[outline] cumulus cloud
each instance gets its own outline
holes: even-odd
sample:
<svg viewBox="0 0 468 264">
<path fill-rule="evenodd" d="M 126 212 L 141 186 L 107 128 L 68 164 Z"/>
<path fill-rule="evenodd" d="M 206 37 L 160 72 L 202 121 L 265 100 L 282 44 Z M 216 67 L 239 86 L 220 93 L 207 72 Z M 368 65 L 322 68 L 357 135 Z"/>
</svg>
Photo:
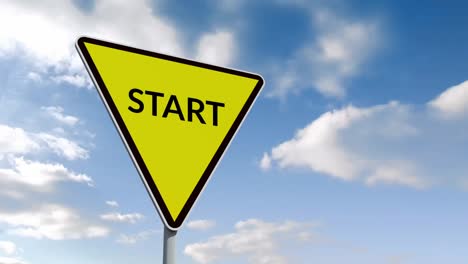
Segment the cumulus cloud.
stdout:
<svg viewBox="0 0 468 264">
<path fill-rule="evenodd" d="M 90 186 L 93 186 L 93 179 L 85 174 L 81 174 L 71 171 L 59 163 L 44 163 L 36 161 L 27 160 L 22 157 L 10 158 L 11 168 L 0 168 L 0 182 L 3 185 L 17 184 L 34 188 L 41 191 L 46 190 L 50 191 L 57 182 L 70 181 L 72 182 L 85 183 Z"/>
<path fill-rule="evenodd" d="M 141 241 L 147 240 L 150 237 L 158 233 L 160 233 L 156 230 L 147 230 L 134 234 L 129 235 L 125 234 L 120 234 L 116 242 L 122 244 L 126 244 L 130 245 L 135 244 Z"/>
<path fill-rule="evenodd" d="M 189 256 L 198 263 L 206 264 L 211 263 L 236 256 L 239 257 L 246 257 L 250 263 L 261 264 L 259 263 L 279 264 L 290 263 L 287 257 L 278 253 L 281 244 L 285 241 L 299 241 L 299 234 L 315 226 L 314 224 L 288 221 L 278 223 L 272 222 L 268 222 L 257 219 L 251 219 L 236 223 L 234 232 L 222 235 L 214 236 L 203 242 L 190 244 L 185 247 L 184 253 Z"/>
<path fill-rule="evenodd" d="M 451 87 L 442 93 L 436 98 L 428 103 L 429 106 L 434 109 L 440 114 L 444 117 L 449 118 L 456 118 L 465 117 L 468 112 L 468 80 L 457 85 Z"/>
<path fill-rule="evenodd" d="M 64 124 L 71 126 L 73 126 L 77 124 L 79 120 L 80 119 L 76 117 L 71 115 L 66 115 L 64 114 L 64 110 L 62 107 L 58 106 L 48 106 L 46 107 L 44 106 L 40 108 L 47 113 L 49 115 L 58 121 Z"/>
<path fill-rule="evenodd" d="M 108 38 L 119 42 L 136 45 L 158 51 L 173 54 L 183 55 L 179 34 L 172 24 L 164 18 L 154 16 L 150 1 L 142 0 L 133 1 L 130 6 L 124 1 L 115 1 L 109 0 L 97 1 L 91 13 L 87 13 L 79 8 L 70 0 L 61 1 L 55 0 L 49 0 L 39 3 L 21 0 L 4 2 L 0 11 L 0 24 L 15 24 L 14 28 L 7 28 L 0 33 L 0 55 L 22 54 L 26 57 L 32 59 L 39 69 L 49 72 L 55 82 L 64 82 L 79 86 L 89 86 L 89 80 L 83 72 L 83 68 L 74 48 L 73 43 L 76 38 L 83 34 L 104 38 Z"/>
<path fill-rule="evenodd" d="M 126 1 L 104 0 L 95 2 L 92 9 L 86 11 L 78 7 L 73 0 L 48 0 L 39 2 L 22 0 L 16 1 L 3 1 L 0 13 L 0 23 L 5 25 L 10 24 L 16 26 L 4 28 L 0 33 L 0 56 L 19 56 L 31 61 L 34 68 L 28 76 L 30 80 L 42 81 L 46 79 L 58 83 L 68 84 L 80 87 L 91 87 L 91 82 L 87 75 L 74 47 L 74 42 L 78 37 L 83 35 L 111 40 L 119 43 L 179 56 L 188 56 L 184 46 L 183 35 L 166 16 L 159 14 L 150 0 L 135 0 L 130 6 Z M 218 30 L 214 32 L 202 33 L 194 56 L 207 62 L 225 65 L 232 61 L 235 48 L 233 33 L 227 30 Z"/>
<path fill-rule="evenodd" d="M 39 143 L 34 140 L 26 131 L 21 128 L 10 127 L 6 125 L 0 124 L 0 158 L 4 154 L 23 154 L 38 150 L 40 147 Z"/>
<path fill-rule="evenodd" d="M 41 140 L 54 152 L 58 155 L 63 157 L 69 160 L 84 159 L 88 159 L 89 155 L 88 151 L 80 146 L 79 144 L 74 141 L 62 137 L 58 137 L 47 133 L 37 133 L 37 137 Z"/>
<path fill-rule="evenodd" d="M 187 228 L 194 230 L 203 230 L 201 231 L 207 230 L 213 228 L 216 224 L 216 222 L 211 220 L 194 220 L 187 223 Z"/>
<path fill-rule="evenodd" d="M 459 184 L 462 179 L 467 177 L 468 167 L 462 165 L 462 159 L 451 157 L 462 157 L 468 153 L 459 147 L 468 143 L 468 137 L 460 131 L 466 131 L 468 120 L 448 121 L 433 115 L 432 103 L 422 106 L 403 104 L 394 101 L 387 104 L 368 107 L 356 107 L 351 105 L 324 113 L 305 127 L 299 130 L 293 138 L 276 146 L 263 158 L 282 168 L 302 168 L 347 181 L 360 181 L 370 186 L 381 184 L 389 184 L 400 185 L 421 189 L 437 184 Z M 263 169 L 271 166 L 259 166 Z"/>
<path fill-rule="evenodd" d="M 359 20 L 347 18 L 333 13 L 323 8 L 309 8 L 312 20 L 317 32 L 315 38 L 302 46 L 288 60 L 275 70 L 273 81 L 273 88 L 268 95 L 275 97 L 284 97 L 289 94 L 296 94 L 305 89 L 313 88 L 325 96 L 334 97 L 343 97 L 346 93 L 346 81 L 359 73 L 362 67 L 377 50 L 381 32 L 378 22 L 363 19 Z"/>
<path fill-rule="evenodd" d="M 56 136 L 46 133 L 36 133 L 25 131 L 24 129 L 1 124 L 0 125 L 0 158 L 4 155 L 30 154 L 42 150 L 50 150 L 57 154 L 69 160 L 84 159 L 89 157 L 88 151 L 82 147 L 76 142 L 66 138 Z"/>
<path fill-rule="evenodd" d="M 0 210 L 0 223 L 8 224 L 9 228 L 6 230 L 7 234 L 40 239 L 63 240 L 89 238 L 106 237 L 110 231 L 107 227 L 98 225 L 91 224 L 81 218 L 78 213 L 74 210 L 61 205 L 53 204 L 46 204 L 39 207 L 20 211 L 12 211 Z"/>
<path fill-rule="evenodd" d="M 282 168 L 286 167 L 303 166 L 346 180 L 354 179 L 358 172 L 364 165 L 362 160 L 353 158 L 354 155 L 341 146 L 338 137 L 340 132 L 350 126 L 353 122 L 366 117 L 380 110 L 387 108 L 387 105 L 365 109 L 361 109 L 351 106 L 335 111 L 325 113 L 306 127 L 298 131 L 293 139 L 282 143 L 273 149 L 270 156 L 266 156 L 267 159 L 274 159 Z"/>
<path fill-rule="evenodd" d="M 40 151 L 52 151 L 69 159 L 84 158 L 86 151 L 72 141 L 43 133 L 36 133 L 28 132 L 20 128 L 16 128 L 5 125 L 0 125 L 0 149 L 6 158 L 0 166 L 0 194 L 9 198 L 24 198 L 36 192 L 53 192 L 58 182 L 68 182 L 83 183 L 93 187 L 93 179 L 85 174 L 77 173 L 56 162 L 43 162 L 31 160 L 23 157 L 23 155 L 30 155 Z M 77 211 L 58 204 L 39 204 L 32 208 L 13 210 L 0 208 L 0 222 L 3 228 L 3 232 L 7 234 L 40 239 L 48 239 L 57 240 L 91 238 L 107 236 L 110 231 L 107 227 L 90 223 L 80 217 Z M 16 246 L 3 240 L 0 244 L 0 249 L 7 254 L 16 251 Z M 10 258 L 0 258 L 0 263 L 25 263 L 21 260 Z"/>
<path fill-rule="evenodd" d="M 4 253 L 6 255 L 13 255 L 17 250 L 16 244 L 10 241 L 0 241 L 0 251 Z"/>
<path fill-rule="evenodd" d="M 124 214 L 117 212 L 110 212 L 112 213 L 108 213 L 100 215 L 100 218 L 103 220 L 112 222 L 129 223 L 133 224 L 143 219 L 144 217 L 142 214 L 138 213 L 132 213 Z"/>
<path fill-rule="evenodd" d="M 196 58 L 197 60 L 208 63 L 223 66 L 227 66 L 233 63 L 233 60 L 236 54 L 236 46 L 234 34 L 232 32 L 224 30 L 220 30 L 218 31 L 204 34 L 200 39 L 198 43 Z"/>
<path fill-rule="evenodd" d="M 3 187 L 0 191 L 0 194 L 9 198 L 18 199 L 24 198 L 26 194 L 32 191 L 51 191 L 57 182 L 69 181 L 74 182 L 85 183 L 90 186 L 93 186 L 93 179 L 85 174 L 77 173 L 69 170 L 59 163 L 51 163 L 35 161 L 24 158 L 25 156 L 42 152 L 49 150 L 67 158 L 70 160 L 87 157 L 88 152 L 82 148 L 76 143 L 67 139 L 43 133 L 34 133 L 28 132 L 23 129 L 0 124 L 0 160 L 4 161 L 0 167 L 0 182 Z"/>
</svg>

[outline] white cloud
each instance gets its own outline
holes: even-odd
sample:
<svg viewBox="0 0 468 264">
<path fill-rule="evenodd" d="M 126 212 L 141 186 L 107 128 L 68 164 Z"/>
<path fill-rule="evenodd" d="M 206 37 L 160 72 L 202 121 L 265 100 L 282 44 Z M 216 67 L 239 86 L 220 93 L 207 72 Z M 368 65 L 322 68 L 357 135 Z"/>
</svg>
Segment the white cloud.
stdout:
<svg viewBox="0 0 468 264">
<path fill-rule="evenodd" d="M 468 81 L 465 81 L 449 88 L 438 96 L 438 97 L 428 103 L 428 105 L 439 112 L 444 117 L 450 118 L 454 118 L 466 116 L 468 112 Z"/>
<path fill-rule="evenodd" d="M 0 251 L 4 253 L 6 255 L 13 255 L 17 250 L 16 244 L 10 241 L 0 241 Z"/>
<path fill-rule="evenodd" d="M 83 67 L 73 46 L 73 42 L 82 34 L 104 38 L 172 54 L 183 54 L 183 50 L 180 44 L 178 33 L 169 21 L 161 17 L 155 17 L 149 1 L 143 0 L 133 1 L 131 6 L 124 1 L 117 1 L 109 0 L 97 1 L 91 13 L 86 13 L 75 5 L 73 1 L 48 0 L 40 3 L 20 0 L 3 2 L 0 12 L 0 24 L 14 24 L 15 27 L 5 28 L 0 34 L 0 54 L 7 55 L 22 53 L 26 58 L 31 58 L 39 69 L 44 69 L 41 73 L 49 72 L 54 80 L 58 82 L 66 82 L 81 86 L 88 86 L 89 82 L 83 71 Z"/>
<path fill-rule="evenodd" d="M 0 181 L 2 185 L 13 184 L 17 184 L 24 185 L 35 188 L 38 190 L 51 190 L 56 182 L 65 181 L 69 181 L 81 183 L 85 183 L 91 187 L 93 184 L 93 180 L 88 176 L 84 174 L 79 174 L 69 170 L 61 164 L 55 163 L 43 163 L 35 161 L 26 160 L 22 157 L 18 157 L 10 159 L 11 167 L 13 168 L 4 169 L 0 169 Z"/>
<path fill-rule="evenodd" d="M 284 97 L 291 93 L 298 93 L 304 89 L 313 88 L 325 96 L 342 97 L 346 94 L 346 81 L 359 73 L 362 67 L 376 50 L 381 36 L 381 29 L 376 21 L 349 19 L 330 12 L 322 8 L 310 8 L 311 16 L 317 31 L 315 39 L 299 48 L 287 63 L 283 63 L 275 70 L 274 85 L 268 96 Z"/>
<path fill-rule="evenodd" d="M 26 264 L 28 263 L 20 259 L 7 257 L 0 257 L 0 264 Z"/>
<path fill-rule="evenodd" d="M 135 244 L 141 241 L 147 240 L 149 237 L 160 232 L 156 231 L 157 230 L 145 230 L 147 231 L 143 231 L 136 234 L 131 235 L 121 234 L 116 241 L 117 243 L 124 244 Z"/>
<path fill-rule="evenodd" d="M 306 127 L 298 131 L 294 138 L 279 145 L 271 150 L 271 157 L 267 158 L 277 161 L 280 167 L 294 167 L 298 166 L 305 167 L 346 180 L 350 180 L 356 177 L 361 167 L 364 166 L 363 161 L 358 159 L 354 159 L 352 154 L 342 147 L 338 138 L 340 132 L 356 121 L 370 115 L 383 107 L 378 107 L 367 109 L 361 109 L 351 106 L 342 109 L 325 113 Z"/>
<path fill-rule="evenodd" d="M 359 108 L 352 105 L 324 113 L 305 127 L 299 130 L 293 138 L 274 147 L 263 159 L 268 161 L 268 166 L 259 166 L 263 169 L 276 165 L 282 168 L 302 168 L 347 181 L 358 181 L 370 186 L 381 184 L 401 185 L 419 189 L 424 189 L 434 185 L 460 185 L 468 173 L 468 167 L 464 165 L 462 157 L 468 154 L 465 150 L 458 147 L 468 143 L 468 136 L 464 132 L 468 127 L 468 120 L 460 119 L 449 121 L 435 117 L 432 113 L 432 104 L 424 105 L 407 105 L 396 102 L 391 102 L 387 104 Z"/>
<path fill-rule="evenodd" d="M 66 138 L 56 136 L 46 133 L 34 133 L 28 132 L 21 128 L 11 127 L 7 125 L 0 124 L 0 160 L 4 154 L 5 155 L 29 154 L 35 152 L 48 149 L 53 151 L 58 155 L 62 156 L 69 160 L 84 159 L 89 157 L 88 151 L 75 142 Z"/>
<path fill-rule="evenodd" d="M 305 230 L 310 229 L 315 224 L 290 221 L 278 223 L 264 221 L 256 219 L 251 219 L 236 223 L 234 232 L 209 238 L 207 241 L 203 242 L 190 244 L 185 247 L 184 253 L 192 258 L 198 263 L 206 264 L 230 258 L 234 256 L 246 257 L 250 263 L 261 264 L 277 264 L 290 263 L 286 257 L 278 253 L 280 246 L 284 240 L 291 241 L 299 241 L 299 234 Z"/>
<path fill-rule="evenodd" d="M 119 205 L 117 201 L 109 200 L 111 201 L 107 201 L 105 202 L 108 206 L 113 207 L 119 207 Z"/>
<path fill-rule="evenodd" d="M 207 230 L 213 228 L 216 224 L 216 222 L 211 220 L 194 220 L 187 223 L 187 228 L 194 230 Z"/>
<path fill-rule="evenodd" d="M 36 136 L 48 145 L 48 147 L 58 155 L 62 156 L 69 160 L 86 159 L 90 156 L 87 150 L 83 148 L 77 143 L 68 139 L 62 137 L 58 137 L 50 134 L 44 133 L 40 133 Z"/>
<path fill-rule="evenodd" d="M 422 189 L 428 187 L 429 183 L 424 179 L 415 175 L 417 173 L 413 173 L 412 164 L 407 164 L 407 162 L 401 161 L 399 162 L 393 162 L 393 164 L 388 164 L 381 166 L 376 167 L 374 174 L 370 175 L 365 181 L 365 183 L 371 186 L 381 183 L 382 184 L 394 184 L 399 185 L 410 186 L 418 189 Z"/>
<path fill-rule="evenodd" d="M 80 119 L 74 116 L 64 114 L 64 110 L 62 107 L 56 106 L 52 106 L 44 107 L 46 106 L 40 108 L 43 110 L 49 115 L 58 121 L 64 124 L 71 126 L 73 126 L 77 124 L 79 120 Z"/>
<path fill-rule="evenodd" d="M 81 10 L 72 0 L 46 0 L 39 3 L 23 0 L 2 2 L 2 8 L 0 12 L 0 24 L 15 24 L 14 28 L 6 28 L 0 32 L 0 56 L 17 56 L 32 61 L 33 70 L 28 73 L 27 78 L 34 81 L 50 80 L 56 83 L 61 83 L 81 87 L 92 87 L 91 82 L 74 47 L 74 41 L 80 36 L 84 35 L 103 39 L 178 56 L 189 56 L 185 50 L 181 32 L 164 16 L 159 14 L 150 0 L 137 0 L 128 5 L 126 1 L 104 0 L 96 1 L 92 10 L 88 11 Z M 196 52 L 192 57 L 206 62 L 221 65 L 228 65 L 232 63 L 235 57 L 237 48 L 233 32 L 225 29 L 212 32 L 202 33 L 198 41 Z"/>
<path fill-rule="evenodd" d="M 139 213 L 135 213 L 123 214 L 117 212 L 114 212 L 110 213 L 102 214 L 100 217 L 102 220 L 114 222 L 128 223 L 132 223 L 133 224 L 143 219 L 144 217 L 143 215 Z"/>
<path fill-rule="evenodd" d="M 51 204 L 47 204 L 39 207 L 27 210 L 11 212 L 9 211 L 0 211 L 0 222 L 10 226 L 6 231 L 8 234 L 34 238 L 39 239 L 64 240 L 72 239 L 93 238 L 104 237 L 108 235 L 110 231 L 107 227 L 90 224 L 83 220 L 76 211 L 61 205 Z"/>
<path fill-rule="evenodd" d="M 271 161 L 272 163 L 270 156 L 269 157 L 268 153 L 264 153 L 264 154 L 261 160 L 260 161 L 259 165 L 261 169 L 266 171 L 267 170 L 271 168 Z"/>
<path fill-rule="evenodd" d="M 159 16 L 149 0 L 137 0 L 128 5 L 127 1 L 104 0 L 95 2 L 93 9 L 88 13 L 76 6 L 72 0 L 48 0 L 39 2 L 22 0 L 16 1 L 2 1 L 2 7 L 0 11 L 0 24 L 7 25 L 15 25 L 15 27 L 4 27 L 0 33 L 0 56 L 21 56 L 32 60 L 36 66 L 39 74 L 50 74 L 53 80 L 80 86 L 89 86 L 89 80 L 83 70 L 82 64 L 73 46 L 75 40 L 83 34 L 150 49 L 171 54 L 184 55 L 180 34 L 172 24 L 164 16 Z"/>
<path fill-rule="evenodd" d="M 386 157 L 382 160 L 378 160 L 376 156 L 368 156 L 360 153 L 354 149 L 348 147 L 344 139 L 351 129 L 358 129 L 357 137 L 366 136 L 371 140 L 370 133 L 379 134 L 375 140 L 383 140 L 387 137 L 395 136 L 399 132 L 396 127 L 392 128 L 392 123 L 399 123 L 401 116 L 405 114 L 405 107 L 395 102 L 367 108 L 359 108 L 351 106 L 325 113 L 304 128 L 298 131 L 293 139 L 284 142 L 272 149 L 269 159 L 274 160 L 281 168 L 292 167 L 302 167 L 347 181 L 354 180 L 361 180 L 370 185 L 374 185 L 378 183 L 397 184 L 420 188 L 428 184 L 415 173 L 408 174 L 408 166 L 401 166 L 402 162 L 395 161 L 393 157 Z M 379 128 L 369 123 L 375 121 L 379 116 L 382 120 L 378 123 L 384 125 Z M 371 145 L 375 143 L 371 141 L 364 143 Z"/>
<path fill-rule="evenodd" d="M 218 31 L 204 34 L 200 39 L 198 43 L 196 58 L 197 60 L 208 63 L 223 66 L 227 66 L 233 63 L 233 61 L 236 55 L 236 46 L 234 34 L 232 32 L 224 30 L 220 30 Z"/>
<path fill-rule="evenodd" d="M 40 146 L 28 133 L 21 128 L 16 128 L 1 124 L 0 125 L 0 158 L 2 154 L 23 154 L 38 150 Z"/>
<path fill-rule="evenodd" d="M 66 74 L 58 75 L 51 78 L 55 83 L 60 84 L 68 84 L 79 87 L 91 87 L 91 83 L 89 77 L 80 73 L 70 74 Z"/>
</svg>

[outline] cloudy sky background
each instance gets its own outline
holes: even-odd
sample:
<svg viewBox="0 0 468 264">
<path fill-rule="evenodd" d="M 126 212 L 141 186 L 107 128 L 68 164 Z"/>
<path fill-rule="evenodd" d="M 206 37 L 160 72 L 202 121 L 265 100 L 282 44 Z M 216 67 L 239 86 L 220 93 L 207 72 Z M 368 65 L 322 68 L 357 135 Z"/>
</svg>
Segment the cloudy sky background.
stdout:
<svg viewBox="0 0 468 264">
<path fill-rule="evenodd" d="M 463 33 L 467 24 L 466 5 L 440 2 L 412 3 L 405 1 L 255 1 L 211 0 L 179 4 L 169 1 L 76 0 L 54 1 L 0 0 L 0 264 L 81 263 L 156 263 L 162 260 L 162 224 L 74 47 L 75 39 L 84 35 L 224 66 L 228 66 L 259 73 L 266 79 L 266 86 L 177 237 L 178 263 L 238 263 L 261 264 L 308 263 L 466 263 L 468 239 L 468 166 L 466 161 L 468 140 L 468 78 L 466 71 L 468 36 Z"/>
</svg>

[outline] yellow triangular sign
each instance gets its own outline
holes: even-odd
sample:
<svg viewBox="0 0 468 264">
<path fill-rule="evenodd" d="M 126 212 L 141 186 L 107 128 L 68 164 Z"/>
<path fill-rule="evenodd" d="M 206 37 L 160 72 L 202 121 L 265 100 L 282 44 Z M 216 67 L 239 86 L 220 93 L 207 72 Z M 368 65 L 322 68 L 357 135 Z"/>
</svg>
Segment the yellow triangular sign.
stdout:
<svg viewBox="0 0 468 264">
<path fill-rule="evenodd" d="M 175 231 L 180 227 L 200 193 L 256 98 L 263 84 L 263 79 L 259 75 L 197 62 L 90 38 L 83 37 L 78 39 L 76 46 L 131 156 L 150 195 L 167 227 Z"/>
</svg>

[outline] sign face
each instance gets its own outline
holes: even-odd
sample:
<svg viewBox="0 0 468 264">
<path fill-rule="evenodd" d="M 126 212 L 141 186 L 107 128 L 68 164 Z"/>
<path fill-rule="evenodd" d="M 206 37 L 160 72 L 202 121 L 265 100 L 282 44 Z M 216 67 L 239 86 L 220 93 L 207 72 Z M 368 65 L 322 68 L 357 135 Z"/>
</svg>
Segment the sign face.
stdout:
<svg viewBox="0 0 468 264">
<path fill-rule="evenodd" d="M 90 38 L 83 37 L 78 39 L 76 46 L 125 145 L 161 217 L 168 228 L 176 231 L 183 222 L 235 134 L 263 86 L 263 79 L 259 75 L 197 62 Z"/>
</svg>

